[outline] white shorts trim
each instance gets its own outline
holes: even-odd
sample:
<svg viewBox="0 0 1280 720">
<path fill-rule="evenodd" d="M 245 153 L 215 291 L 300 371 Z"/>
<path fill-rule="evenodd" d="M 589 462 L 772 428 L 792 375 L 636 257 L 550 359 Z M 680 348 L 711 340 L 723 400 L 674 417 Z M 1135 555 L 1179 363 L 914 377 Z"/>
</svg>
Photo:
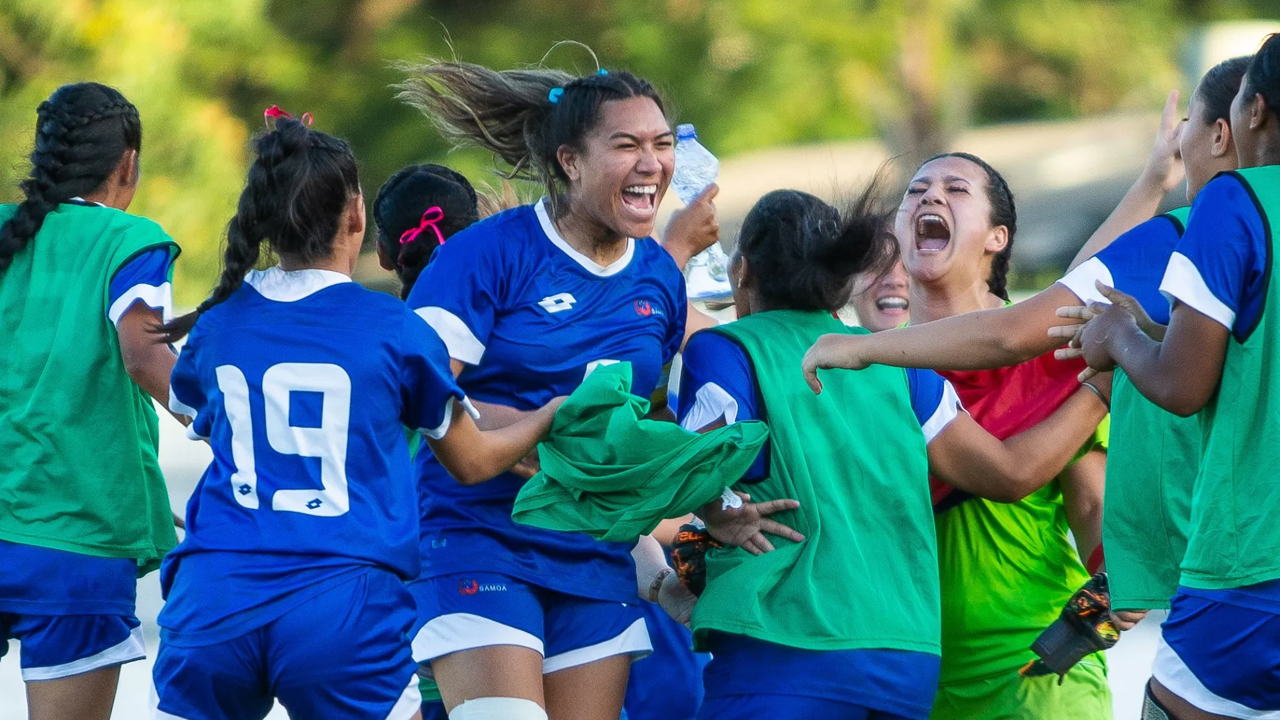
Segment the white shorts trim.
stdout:
<svg viewBox="0 0 1280 720">
<path fill-rule="evenodd" d="M 120 643 L 92 656 L 61 665 L 47 667 L 27 668 L 22 669 L 22 677 L 26 682 L 58 679 L 82 674 L 103 668 L 122 664 L 146 658 L 142 629 L 140 626 L 132 629 L 130 636 Z"/>
<path fill-rule="evenodd" d="M 464 650 L 501 645 L 511 645 L 533 649 L 540 654 L 544 653 L 543 641 L 527 632 L 478 615 L 467 613 L 450 613 L 433 618 L 417 633 L 412 642 L 412 655 L 415 661 L 419 662 L 426 677 L 431 677 L 428 662 L 433 659 Z"/>
<path fill-rule="evenodd" d="M 419 688 L 419 683 L 417 675 L 413 675 L 402 694 L 387 716 L 385 720 L 409 720 L 421 708 L 422 700 Z"/>
<path fill-rule="evenodd" d="M 632 655 L 632 660 L 638 660 L 652 653 L 652 645 L 644 618 L 639 618 L 624 631 L 613 638 L 597 644 L 569 651 L 543 659 L 543 673 L 548 674 L 574 667 L 591 663 L 606 658 L 626 654 Z"/>
<path fill-rule="evenodd" d="M 1244 720 L 1280 720 L 1280 711 L 1261 711 L 1250 708 L 1212 693 L 1198 680 L 1173 649 L 1161 637 L 1158 642 L 1152 673 L 1156 680 L 1173 693 L 1194 706 L 1206 712 Z"/>
</svg>

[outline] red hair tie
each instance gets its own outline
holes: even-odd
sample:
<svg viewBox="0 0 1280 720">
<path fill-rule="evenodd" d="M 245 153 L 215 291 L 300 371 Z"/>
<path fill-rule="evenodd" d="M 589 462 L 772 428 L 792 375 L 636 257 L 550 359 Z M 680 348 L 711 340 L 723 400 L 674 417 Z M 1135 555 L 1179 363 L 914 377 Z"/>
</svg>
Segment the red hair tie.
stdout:
<svg viewBox="0 0 1280 720">
<path fill-rule="evenodd" d="M 399 244 L 404 245 L 414 242 L 424 230 L 429 229 L 433 231 L 437 237 L 439 245 L 443 245 L 446 241 L 438 226 L 439 222 L 444 219 L 444 211 L 438 206 L 433 206 L 425 211 L 418 226 L 407 230 L 399 237 Z"/>
<path fill-rule="evenodd" d="M 278 105 L 274 105 L 264 110 L 264 121 L 269 129 L 274 129 L 274 125 L 272 121 L 282 118 L 294 118 L 291 114 L 283 110 Z M 313 116 L 308 111 L 302 115 L 300 120 L 309 128 L 313 122 Z"/>
</svg>

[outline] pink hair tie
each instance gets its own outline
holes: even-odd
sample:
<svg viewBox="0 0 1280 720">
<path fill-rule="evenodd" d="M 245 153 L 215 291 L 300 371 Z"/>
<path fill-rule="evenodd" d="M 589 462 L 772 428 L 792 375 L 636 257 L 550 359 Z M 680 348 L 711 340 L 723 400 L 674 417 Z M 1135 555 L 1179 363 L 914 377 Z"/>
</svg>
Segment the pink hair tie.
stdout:
<svg viewBox="0 0 1280 720">
<path fill-rule="evenodd" d="M 438 206 L 433 206 L 425 211 L 418 226 L 407 230 L 399 237 L 399 244 L 404 245 L 414 242 L 423 231 L 429 229 L 434 232 L 440 245 L 445 244 L 445 239 L 437 224 L 444 219 L 444 211 Z"/>
<path fill-rule="evenodd" d="M 282 118 L 294 118 L 291 114 L 283 110 L 278 105 L 274 105 L 264 110 L 264 121 L 266 122 L 268 129 L 274 129 L 272 121 Z M 308 128 L 311 127 L 313 120 L 311 113 L 307 112 L 301 116 L 301 120 Z"/>
</svg>

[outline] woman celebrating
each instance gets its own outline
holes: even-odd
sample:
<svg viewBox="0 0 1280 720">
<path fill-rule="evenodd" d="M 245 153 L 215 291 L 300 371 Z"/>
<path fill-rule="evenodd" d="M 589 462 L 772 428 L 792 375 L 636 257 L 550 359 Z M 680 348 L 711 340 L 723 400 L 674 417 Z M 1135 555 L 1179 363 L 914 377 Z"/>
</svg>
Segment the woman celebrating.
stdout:
<svg viewBox="0 0 1280 720">
<path fill-rule="evenodd" d="M 742 481 L 756 500 L 797 499 L 800 507 L 781 518 L 805 537 L 799 543 L 780 537 L 775 551 L 755 556 L 740 548 L 711 552 L 707 559 L 707 586 L 694 611 L 696 638 L 714 657 L 705 673 L 707 697 L 700 717 L 708 720 L 830 718 L 840 720 L 927 718 L 940 668 L 937 558 L 927 476 L 928 472 L 976 495 L 1015 500 L 1049 481 L 1068 462 L 1106 410 L 1090 390 L 1081 390 L 1044 423 L 1001 444 L 961 410 L 953 389 L 934 372 L 885 368 L 831 377 L 821 396 L 809 394 L 794 366 L 823 332 L 866 333 L 845 327 L 830 314 L 848 301 L 857 273 L 882 268 L 893 247 L 867 196 L 846 216 L 805 192 L 777 191 L 762 197 L 746 218 L 730 268 L 739 321 L 694 335 L 685 351 L 680 408 L 684 427 L 704 431 L 742 420 L 765 419 L 771 430 L 769 445 Z M 716 502 L 704 513 L 713 534 L 723 513 Z"/>
<path fill-rule="evenodd" d="M 172 374 L 171 410 L 192 418 L 191 434 L 208 439 L 215 457 L 189 502 L 186 539 L 166 558 L 161 578 L 167 601 L 160 616 L 163 642 L 153 671 L 160 715 L 191 720 L 265 717 L 277 697 L 294 718 L 418 718 L 419 695 L 407 638 L 417 613 L 404 583 L 418 572 L 416 492 L 401 426 L 418 429 L 446 470 L 463 483 L 479 483 L 507 469 L 531 450 L 549 428 L 555 402 L 501 431 L 479 431 L 464 409 L 468 404 L 449 371 L 444 346 L 431 329 L 398 300 L 363 289 L 350 280 L 365 232 L 365 213 L 354 157 L 343 142 L 286 117 L 257 141 L 257 154 L 228 232 L 224 268 L 213 294 L 194 312 L 163 327 L 170 342 L 190 334 Z M 253 270 L 265 242 L 281 263 L 265 271 Z"/>
<path fill-rule="evenodd" d="M 0 654 L 10 638 L 19 640 L 31 718 L 108 718 L 112 711 L 120 665 L 144 657 L 141 629 L 135 615 L 136 577 L 157 567 L 162 556 L 176 543 L 168 497 L 157 460 L 158 424 L 151 397 L 166 403 L 174 353 L 147 332 L 171 312 L 170 273 L 177 246 L 155 223 L 125 213 L 137 188 L 142 135 L 138 111 L 118 91 L 92 82 L 61 86 L 38 109 L 31 177 L 22 183 L 23 201 L 0 207 L 0 333 L 6 348 L 0 355 L 0 497 L 4 498 L 0 527 Z"/>
<path fill-rule="evenodd" d="M 1198 412 L 1204 429 L 1201 460 L 1193 492 L 1187 549 L 1155 662 L 1152 695 L 1162 711 L 1179 720 L 1204 717 L 1271 718 L 1280 716 L 1280 498 L 1280 487 L 1275 480 L 1274 439 L 1280 430 L 1276 295 L 1273 240 L 1269 228 L 1280 209 L 1280 35 L 1272 34 L 1253 58 L 1230 111 L 1230 123 L 1241 170 L 1214 177 L 1197 195 L 1186 230 L 1171 257 L 1160 288 L 1173 302 L 1167 330 L 1159 341 L 1143 333 L 1131 313 L 1116 305 L 1088 323 L 1080 340 L 1091 368 L 1122 367 L 1138 391 L 1164 410 L 1186 416 Z"/>
<path fill-rule="evenodd" d="M 934 715 L 939 718 L 1008 718 L 1109 717 L 1111 703 L 1101 657 L 1076 667 L 1059 686 L 1056 678 L 1019 678 L 1017 670 L 1034 658 L 1029 648 L 1042 630 L 1055 619 L 1069 596 L 1089 578 L 1068 538 L 1064 490 L 1054 482 L 1012 505 L 997 504 L 940 486 L 935 491 L 943 607 L 943 670 Z M 930 159 L 916 172 L 899 207 L 895 230 L 903 250 L 904 264 L 912 279 L 911 316 L 916 324 L 955 314 L 1005 305 L 1004 283 L 1017 222 L 1012 193 L 998 172 L 972 155 L 950 154 Z M 1076 368 L 1045 355 L 1005 370 L 947 374 L 971 415 L 998 438 L 1031 426 L 1078 389 Z M 1095 505 L 1084 491 L 1069 496 Z"/>
<path fill-rule="evenodd" d="M 543 181 L 548 198 L 483 220 L 443 244 L 407 302 L 441 334 L 463 388 L 477 402 L 485 422 L 501 425 L 576 387 L 596 366 L 625 360 L 633 365 L 635 395 L 652 395 L 664 367 L 683 343 L 687 302 L 681 274 L 672 259 L 649 235 L 672 173 L 674 141 L 659 94 L 645 81 L 623 71 L 582 77 L 541 69 L 499 72 L 464 63 L 433 62 L 417 68 L 403 95 L 427 114 L 448 138 L 492 150 L 516 173 Z M 430 665 L 452 718 L 530 720 L 548 717 L 615 720 L 621 711 L 631 659 L 648 652 L 651 645 L 636 600 L 636 578 L 629 545 L 596 541 L 585 534 L 548 531 L 513 523 L 511 506 L 524 478 L 508 472 L 482 487 L 462 488 L 450 482 L 433 453 L 420 453 L 417 463 L 422 493 L 422 570 L 414 590 L 425 625 L 414 640 L 414 658 Z"/>
</svg>

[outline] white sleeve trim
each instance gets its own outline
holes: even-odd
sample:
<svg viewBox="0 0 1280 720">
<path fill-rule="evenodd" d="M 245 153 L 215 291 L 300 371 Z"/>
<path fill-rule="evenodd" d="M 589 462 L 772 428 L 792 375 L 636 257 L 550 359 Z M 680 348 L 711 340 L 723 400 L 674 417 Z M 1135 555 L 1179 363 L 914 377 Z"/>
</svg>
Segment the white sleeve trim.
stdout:
<svg viewBox="0 0 1280 720">
<path fill-rule="evenodd" d="M 1110 287 L 1114 287 L 1114 280 L 1109 268 L 1099 259 L 1095 256 L 1090 258 L 1057 281 L 1074 294 L 1083 305 L 1092 302 L 1110 303 L 1097 289 L 1095 283 L 1099 281 Z"/>
<path fill-rule="evenodd" d="M 119 321 L 135 302 L 141 301 L 150 308 L 161 311 L 164 323 L 172 320 L 172 310 L 173 304 L 171 282 L 166 282 L 158 286 L 146 284 L 139 284 L 130 288 L 112 303 L 108 311 L 108 318 L 113 324 L 118 326 Z"/>
<path fill-rule="evenodd" d="M 176 395 L 171 384 L 169 390 L 168 409 L 172 412 L 178 414 L 185 415 L 194 419 L 197 415 L 197 410 L 181 401 Z"/>
<path fill-rule="evenodd" d="M 681 423 L 682 427 L 688 430 L 697 431 L 724 417 L 727 425 L 736 422 L 739 409 L 737 401 L 725 390 L 713 381 L 698 388 L 693 404 Z"/>
<path fill-rule="evenodd" d="M 450 357 L 471 365 L 478 365 L 485 351 L 485 346 L 458 316 L 440 307 L 422 307 L 414 311 L 440 336 L 447 347 Z"/>
<path fill-rule="evenodd" d="M 460 404 L 466 412 L 474 418 L 478 418 L 478 413 L 468 400 L 464 398 L 461 404 L 451 397 L 446 401 L 443 414 L 443 418 L 440 425 L 434 428 L 419 428 L 418 432 L 431 439 L 438 440 L 444 437 L 447 433 L 451 425 L 453 410 L 455 404 Z"/>
<path fill-rule="evenodd" d="M 963 408 L 960 400 L 950 381 L 944 380 L 943 394 L 937 407 L 928 421 L 923 424 L 922 429 L 926 444 L 931 442 L 953 421 L 958 417 Z"/>
<path fill-rule="evenodd" d="M 1159 289 L 1172 302 L 1177 300 L 1214 320 L 1230 330 L 1234 328 L 1236 313 L 1227 305 L 1215 296 L 1192 261 L 1182 254 L 1175 252 L 1171 257 Z"/>
</svg>

